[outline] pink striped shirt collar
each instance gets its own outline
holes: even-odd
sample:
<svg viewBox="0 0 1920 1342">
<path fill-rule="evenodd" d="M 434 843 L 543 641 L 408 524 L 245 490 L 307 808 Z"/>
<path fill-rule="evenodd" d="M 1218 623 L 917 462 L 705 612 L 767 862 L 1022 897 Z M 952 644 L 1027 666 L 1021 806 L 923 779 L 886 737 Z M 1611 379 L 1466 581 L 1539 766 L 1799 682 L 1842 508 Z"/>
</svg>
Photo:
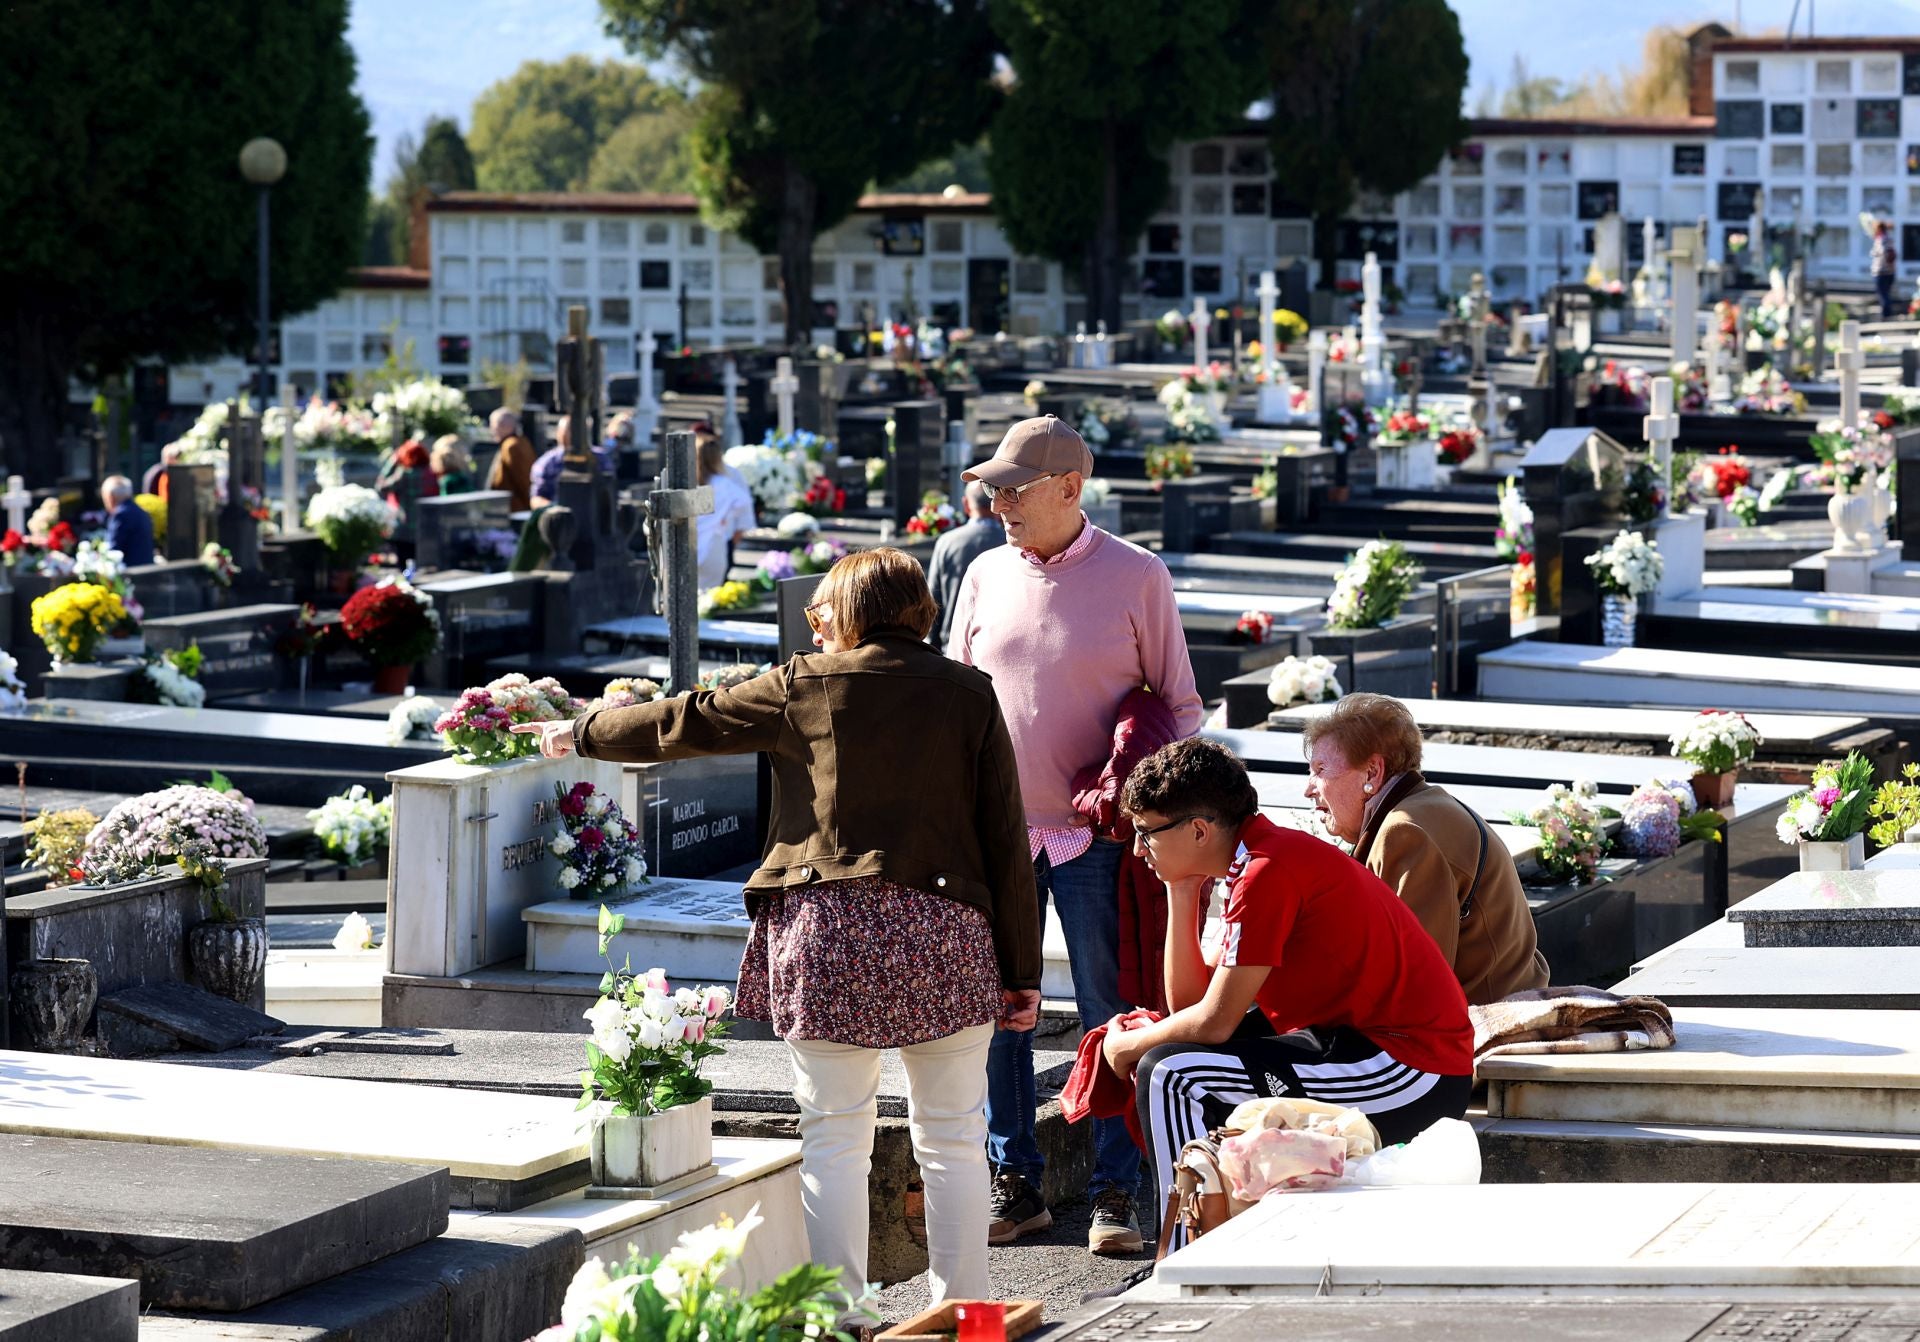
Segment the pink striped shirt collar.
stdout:
<svg viewBox="0 0 1920 1342">
<path fill-rule="evenodd" d="M 1073 542 L 1058 555 L 1044 559 L 1031 549 L 1021 548 L 1020 552 L 1027 561 L 1037 567 L 1044 567 L 1066 562 L 1083 555 L 1094 541 L 1095 528 L 1082 510 L 1081 515 L 1082 527 Z"/>
</svg>

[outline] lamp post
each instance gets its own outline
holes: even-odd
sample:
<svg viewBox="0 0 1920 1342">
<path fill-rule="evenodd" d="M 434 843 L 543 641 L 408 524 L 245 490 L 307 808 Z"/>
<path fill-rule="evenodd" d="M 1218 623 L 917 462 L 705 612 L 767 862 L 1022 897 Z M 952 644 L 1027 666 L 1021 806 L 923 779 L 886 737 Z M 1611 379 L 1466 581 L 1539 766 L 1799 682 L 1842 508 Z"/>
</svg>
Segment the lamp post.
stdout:
<svg viewBox="0 0 1920 1342">
<path fill-rule="evenodd" d="M 282 146 L 272 138 L 260 137 L 248 141 L 240 150 L 239 165 L 243 178 L 258 187 L 257 329 L 258 341 L 254 404 L 257 412 L 263 412 L 270 398 L 271 380 L 269 365 L 269 192 L 285 173 L 288 158 Z"/>
</svg>

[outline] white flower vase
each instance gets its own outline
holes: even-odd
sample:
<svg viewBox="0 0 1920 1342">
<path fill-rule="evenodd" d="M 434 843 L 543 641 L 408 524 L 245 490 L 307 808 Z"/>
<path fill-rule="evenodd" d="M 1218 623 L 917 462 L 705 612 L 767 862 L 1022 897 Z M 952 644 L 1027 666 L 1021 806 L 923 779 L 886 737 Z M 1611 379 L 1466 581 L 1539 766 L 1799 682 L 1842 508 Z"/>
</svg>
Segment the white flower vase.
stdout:
<svg viewBox="0 0 1920 1342">
<path fill-rule="evenodd" d="M 1602 640 L 1606 647 L 1633 647 L 1635 643 L 1638 607 L 1637 598 L 1611 593 L 1604 593 L 1601 598 Z"/>
<path fill-rule="evenodd" d="M 1865 864 L 1864 834 L 1856 834 L 1844 841 L 1802 841 L 1798 844 L 1801 871 L 1824 872 L 1861 870 Z"/>
<path fill-rule="evenodd" d="M 1227 421 L 1227 394 L 1220 391 L 1210 391 L 1205 394 L 1205 401 L 1211 413 L 1212 418 L 1218 423 L 1224 425 Z"/>
<path fill-rule="evenodd" d="M 1863 495 L 1849 489 L 1843 484 L 1837 484 L 1828 504 L 1828 515 L 1835 532 L 1833 548 L 1838 551 L 1855 551 L 1865 548 L 1861 543 L 1862 535 L 1871 522 L 1872 503 Z"/>
<path fill-rule="evenodd" d="M 1867 485 L 1871 525 L 1869 533 L 1871 548 L 1878 549 L 1887 543 L 1887 525 L 1891 517 L 1893 501 L 1891 491 L 1881 486 L 1876 478 L 1870 478 Z"/>
<path fill-rule="evenodd" d="M 704 1171 L 713 1164 L 712 1110 L 711 1095 L 697 1101 L 648 1115 L 613 1114 L 608 1105 L 597 1106 L 592 1119 L 590 1159 L 592 1184 L 605 1188 L 658 1190 Z"/>
<path fill-rule="evenodd" d="M 1290 423 L 1292 419 L 1289 385 L 1267 383 L 1258 388 L 1256 417 L 1259 423 L 1269 425 Z"/>
</svg>

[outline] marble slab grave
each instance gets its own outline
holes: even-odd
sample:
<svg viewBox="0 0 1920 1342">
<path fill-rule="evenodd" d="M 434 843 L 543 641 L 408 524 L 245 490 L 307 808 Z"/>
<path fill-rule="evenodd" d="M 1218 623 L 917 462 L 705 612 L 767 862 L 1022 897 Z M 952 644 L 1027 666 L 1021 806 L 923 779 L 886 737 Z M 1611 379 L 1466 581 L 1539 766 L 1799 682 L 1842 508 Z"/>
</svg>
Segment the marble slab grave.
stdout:
<svg viewBox="0 0 1920 1342">
<path fill-rule="evenodd" d="M 1487 1112 L 1491 1118 L 1664 1123 L 1920 1135 L 1920 1032 L 1903 1013 L 1853 1010 L 1674 1007 L 1676 1043 L 1671 1049 L 1615 1053 L 1518 1055 L 1481 1059 L 1475 1072 L 1488 1085 Z"/>
<path fill-rule="evenodd" d="M 1402 1187 L 1273 1196 L 1158 1264 L 1155 1282 L 1184 1296 L 1535 1295 L 1570 1291 L 1702 1295 L 1718 1290 L 1790 1290 L 1814 1297 L 1872 1287 L 1905 1294 L 1920 1292 L 1920 1205 L 1903 1185 L 1575 1183 Z"/>
<path fill-rule="evenodd" d="M 190 1147 L 13 1135 L 0 1137 L 0 1266 L 136 1279 L 144 1306 L 238 1311 L 395 1253 L 439 1235 L 447 1226 L 449 1180 L 445 1168 L 254 1154 L 238 1159 L 228 1152 Z"/>
<path fill-rule="evenodd" d="M 1480 657 L 1479 692 L 1484 698 L 1607 704 L 1633 703 L 1698 708 L 1715 707 L 1745 711 L 1803 711 L 1814 702 L 1837 714 L 1906 718 L 1920 716 L 1920 668 L 1795 658 L 1791 659 L 1712 652 L 1677 652 L 1654 648 L 1607 648 L 1592 645 L 1525 641 Z"/>
<path fill-rule="evenodd" d="M 0 1342 L 137 1342 L 140 1331 L 139 1287 L 133 1282 L 92 1276 L 52 1272 L 0 1269 Z"/>
<path fill-rule="evenodd" d="M 1739 925 L 1721 919 L 1638 963 L 1628 977 L 1612 986 L 1616 993 L 1653 995 L 1673 1007 L 1821 1008 L 1890 1011 L 1920 1010 L 1920 947 L 1852 948 L 1822 947 L 1749 949 Z"/>
<path fill-rule="evenodd" d="M 0 1134 L 21 1134 L 215 1148 L 238 1152 L 316 1156 L 446 1167 L 452 1176 L 454 1205 L 505 1209 L 587 1183 L 587 1134 L 572 1100 L 393 1083 L 296 1076 L 141 1062 L 0 1051 Z"/>
<path fill-rule="evenodd" d="M 1748 948 L 1872 947 L 1920 947 L 1920 872 L 1887 869 L 1845 872 L 1797 872 L 1727 911 L 1728 920 L 1741 927 Z"/>
</svg>

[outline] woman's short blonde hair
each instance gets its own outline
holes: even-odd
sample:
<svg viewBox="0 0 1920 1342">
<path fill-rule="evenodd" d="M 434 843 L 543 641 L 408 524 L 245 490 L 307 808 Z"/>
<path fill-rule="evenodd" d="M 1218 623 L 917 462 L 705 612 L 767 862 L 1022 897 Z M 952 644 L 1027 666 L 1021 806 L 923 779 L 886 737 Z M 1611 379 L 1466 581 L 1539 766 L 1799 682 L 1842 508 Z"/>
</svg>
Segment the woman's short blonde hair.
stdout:
<svg viewBox="0 0 1920 1342">
<path fill-rule="evenodd" d="M 897 548 L 884 547 L 845 555 L 833 565 L 815 593 L 815 603 L 831 605 L 834 637 L 851 647 L 873 629 L 884 626 L 903 627 L 923 640 L 931 629 L 937 611 L 920 563 Z"/>
<path fill-rule="evenodd" d="M 444 475 L 454 471 L 471 472 L 473 468 L 464 440 L 460 435 L 451 433 L 442 436 L 435 441 L 431 450 L 430 463 L 431 468 L 437 475 Z"/>
<path fill-rule="evenodd" d="M 1408 708 L 1399 700 L 1389 696 L 1360 692 L 1343 696 L 1327 714 L 1309 719 L 1303 732 L 1305 748 L 1310 754 L 1318 740 L 1330 739 L 1349 766 L 1357 766 L 1377 754 L 1382 758 L 1387 777 L 1419 769 L 1421 763 L 1423 737 Z"/>
</svg>

